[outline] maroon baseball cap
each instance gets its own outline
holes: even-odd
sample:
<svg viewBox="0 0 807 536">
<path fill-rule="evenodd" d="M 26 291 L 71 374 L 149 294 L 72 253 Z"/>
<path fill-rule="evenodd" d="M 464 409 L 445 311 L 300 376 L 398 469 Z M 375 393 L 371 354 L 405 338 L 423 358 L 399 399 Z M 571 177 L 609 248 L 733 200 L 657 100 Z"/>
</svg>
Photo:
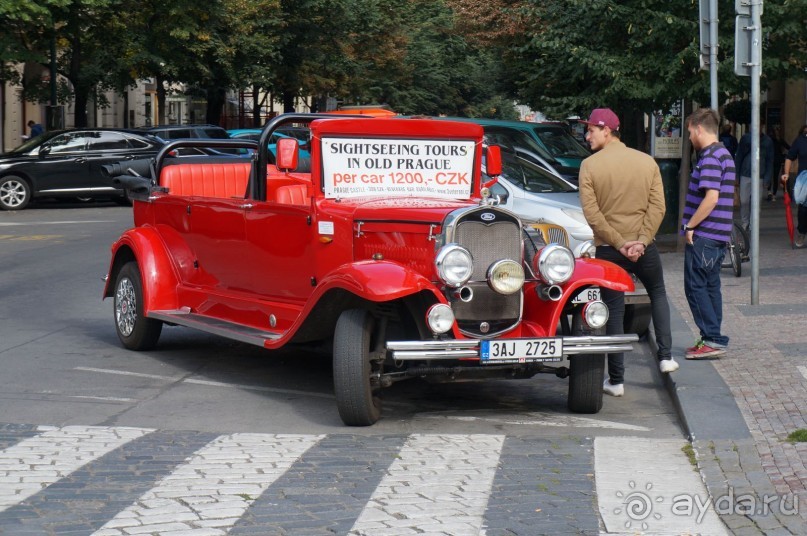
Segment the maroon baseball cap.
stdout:
<svg viewBox="0 0 807 536">
<path fill-rule="evenodd" d="M 586 121 L 580 121 L 584 123 L 597 126 L 606 126 L 613 130 L 619 130 L 620 122 L 616 114 L 610 108 L 599 108 L 593 110 L 588 120 Z"/>
</svg>

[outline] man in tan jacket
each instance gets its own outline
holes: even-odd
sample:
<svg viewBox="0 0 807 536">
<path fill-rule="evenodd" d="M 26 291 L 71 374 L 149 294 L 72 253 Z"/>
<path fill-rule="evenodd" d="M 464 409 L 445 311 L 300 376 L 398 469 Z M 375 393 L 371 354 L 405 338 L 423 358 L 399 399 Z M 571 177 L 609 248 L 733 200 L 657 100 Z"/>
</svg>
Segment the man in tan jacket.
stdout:
<svg viewBox="0 0 807 536">
<path fill-rule="evenodd" d="M 671 354 L 670 310 L 665 288 L 661 260 L 654 239 L 665 213 L 663 186 L 659 168 L 654 159 L 645 153 L 627 147 L 620 140 L 619 119 L 611 109 L 601 108 L 593 111 L 587 123 L 586 139 L 595 153 L 582 162 L 579 180 L 581 205 L 586 218 L 593 230 L 597 257 L 613 262 L 639 278 L 646 288 L 651 301 L 652 317 L 658 348 L 659 367 L 663 374 L 679 369 Z M 602 288 L 601 295 L 609 310 L 609 318 L 606 328 L 608 334 L 623 334 L 624 293 Z M 624 354 L 608 354 L 608 378 L 604 383 L 603 391 L 613 396 L 624 396 Z"/>
</svg>

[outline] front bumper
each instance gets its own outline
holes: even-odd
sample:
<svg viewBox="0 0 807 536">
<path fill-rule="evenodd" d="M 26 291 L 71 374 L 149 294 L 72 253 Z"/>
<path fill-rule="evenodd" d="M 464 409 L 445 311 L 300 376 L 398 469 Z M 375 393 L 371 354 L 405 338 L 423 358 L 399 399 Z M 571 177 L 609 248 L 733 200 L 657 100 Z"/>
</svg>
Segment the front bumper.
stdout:
<svg viewBox="0 0 807 536">
<path fill-rule="evenodd" d="M 458 359 L 480 359 L 480 339 L 442 339 L 440 340 L 412 341 L 387 341 L 387 348 L 394 360 L 407 361 Z M 631 352 L 633 349 L 633 342 L 637 342 L 640 338 L 635 334 L 618 335 L 562 337 L 564 355 Z"/>
</svg>

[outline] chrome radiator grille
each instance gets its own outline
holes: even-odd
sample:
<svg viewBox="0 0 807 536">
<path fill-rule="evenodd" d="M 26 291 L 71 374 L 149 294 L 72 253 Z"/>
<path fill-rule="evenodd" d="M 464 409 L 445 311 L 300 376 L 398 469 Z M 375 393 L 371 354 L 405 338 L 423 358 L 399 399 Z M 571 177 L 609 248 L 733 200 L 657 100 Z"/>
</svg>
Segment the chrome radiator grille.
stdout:
<svg viewBox="0 0 807 536">
<path fill-rule="evenodd" d="M 470 251 L 474 261 L 474 272 L 468 285 L 473 291 L 473 299 L 469 302 L 453 301 L 452 305 L 458 325 L 464 333 L 474 336 L 488 336 L 508 329 L 519 321 L 521 312 L 522 292 L 507 296 L 494 292 L 487 284 L 487 270 L 494 262 L 503 259 L 512 259 L 521 262 L 522 254 L 522 236 L 519 220 L 499 211 L 493 223 L 488 223 L 479 219 L 479 212 L 471 212 L 467 218 L 461 217 L 456 223 L 453 241 L 461 245 Z M 489 326 L 488 332 L 482 332 L 480 326 L 485 321 Z"/>
</svg>

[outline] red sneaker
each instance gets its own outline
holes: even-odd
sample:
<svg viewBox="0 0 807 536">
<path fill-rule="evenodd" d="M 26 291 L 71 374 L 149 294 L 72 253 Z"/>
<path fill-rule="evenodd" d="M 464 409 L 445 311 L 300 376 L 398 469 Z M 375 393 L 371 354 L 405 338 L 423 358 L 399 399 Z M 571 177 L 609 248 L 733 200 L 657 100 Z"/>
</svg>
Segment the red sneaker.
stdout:
<svg viewBox="0 0 807 536">
<path fill-rule="evenodd" d="M 686 348 L 686 354 L 694 353 L 694 352 L 704 344 L 702 339 L 698 339 L 695 343 L 694 346 Z"/>
<path fill-rule="evenodd" d="M 726 354 L 726 350 L 722 348 L 715 348 L 703 343 L 692 349 L 692 351 L 687 350 L 685 357 L 688 360 L 695 360 L 709 358 L 716 358 Z"/>
</svg>

